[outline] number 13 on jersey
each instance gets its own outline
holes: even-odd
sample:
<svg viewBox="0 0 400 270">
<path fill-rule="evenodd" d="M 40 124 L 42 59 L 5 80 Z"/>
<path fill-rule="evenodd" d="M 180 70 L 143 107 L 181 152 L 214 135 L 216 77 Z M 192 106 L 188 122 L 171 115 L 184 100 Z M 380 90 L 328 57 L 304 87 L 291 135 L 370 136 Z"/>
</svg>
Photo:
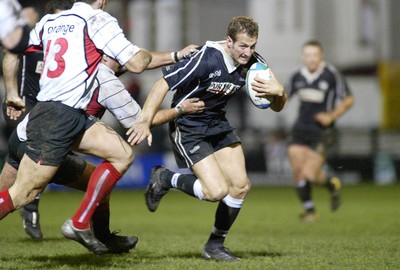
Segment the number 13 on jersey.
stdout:
<svg viewBox="0 0 400 270">
<path fill-rule="evenodd" d="M 68 41 L 64 38 L 60 37 L 62 38 L 59 38 L 54 41 L 50 39 L 48 42 L 46 50 L 44 62 L 44 66 L 48 65 L 46 74 L 48 78 L 57 78 L 61 76 L 65 70 L 66 60 L 65 62 L 64 55 L 68 49 Z M 49 52 L 53 52 L 51 51 L 55 51 L 53 59 L 49 59 Z M 50 65 L 50 62 L 47 61 L 51 61 Z"/>
</svg>

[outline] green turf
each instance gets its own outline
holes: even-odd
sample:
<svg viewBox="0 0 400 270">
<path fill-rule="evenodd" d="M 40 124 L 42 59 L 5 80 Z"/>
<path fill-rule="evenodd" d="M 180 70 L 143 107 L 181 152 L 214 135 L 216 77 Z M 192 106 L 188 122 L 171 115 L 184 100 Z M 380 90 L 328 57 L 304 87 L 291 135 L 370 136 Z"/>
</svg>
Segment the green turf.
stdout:
<svg viewBox="0 0 400 270">
<path fill-rule="evenodd" d="M 210 262 L 200 259 L 200 252 L 212 226 L 215 204 L 199 201 L 178 192 L 172 192 L 166 196 L 156 213 L 148 213 L 144 205 L 143 192 L 115 191 L 112 197 L 112 228 L 121 229 L 122 233 L 137 235 L 140 239 L 137 248 L 128 254 L 99 256 L 92 255 L 77 243 L 63 239 L 59 231 L 61 224 L 73 213 L 81 198 L 81 193 L 69 192 L 54 192 L 44 194 L 41 204 L 41 218 L 44 240 L 40 242 L 30 241 L 22 230 L 19 214 L 15 213 L 0 222 L 0 269 L 180 269 L 358 269 L 400 269 L 400 186 L 380 187 L 369 185 L 345 187 L 343 207 L 336 214 L 329 213 L 327 190 L 317 188 L 314 193 L 321 220 L 314 224 L 302 224 L 296 218 L 301 210 L 294 191 L 287 187 L 276 187 L 254 188 L 248 198 L 243 209 L 226 242 L 227 246 L 243 259 L 239 264 Z"/>
</svg>

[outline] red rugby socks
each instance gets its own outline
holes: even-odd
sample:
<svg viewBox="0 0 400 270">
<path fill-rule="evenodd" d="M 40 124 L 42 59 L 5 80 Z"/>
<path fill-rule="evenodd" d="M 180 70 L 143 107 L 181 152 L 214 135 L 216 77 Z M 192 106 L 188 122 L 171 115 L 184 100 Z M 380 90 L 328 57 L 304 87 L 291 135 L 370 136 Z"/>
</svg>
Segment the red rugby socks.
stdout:
<svg viewBox="0 0 400 270">
<path fill-rule="evenodd" d="M 95 170 L 90 178 L 86 192 L 83 200 L 79 208 L 75 214 L 72 218 L 73 224 L 75 228 L 83 230 L 90 228 L 90 221 L 95 210 L 102 200 L 111 192 L 113 188 L 116 183 L 122 176 L 109 162 L 102 162 Z"/>
<path fill-rule="evenodd" d="M 1 191 L 0 192 L 0 220 L 2 219 L 14 210 L 14 206 L 8 190 L 9 189 Z"/>
</svg>

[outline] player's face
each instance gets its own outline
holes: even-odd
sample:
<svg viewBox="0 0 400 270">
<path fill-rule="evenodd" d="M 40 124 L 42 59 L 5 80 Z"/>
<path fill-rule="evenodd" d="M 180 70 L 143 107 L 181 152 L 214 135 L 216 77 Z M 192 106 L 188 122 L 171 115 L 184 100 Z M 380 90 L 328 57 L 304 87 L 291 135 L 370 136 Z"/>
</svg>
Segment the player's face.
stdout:
<svg viewBox="0 0 400 270">
<path fill-rule="evenodd" d="M 302 56 L 303 62 L 307 69 L 312 73 L 316 71 L 320 66 L 323 61 L 323 54 L 321 50 L 318 46 L 305 46 L 303 49 Z"/>
<path fill-rule="evenodd" d="M 245 33 L 241 33 L 236 36 L 236 40 L 234 43 L 233 41 L 229 36 L 227 39 L 227 43 L 230 54 L 230 55 L 235 62 L 241 65 L 247 64 L 247 63 L 252 55 L 254 53 L 257 41 L 257 37 L 251 37 Z"/>
</svg>

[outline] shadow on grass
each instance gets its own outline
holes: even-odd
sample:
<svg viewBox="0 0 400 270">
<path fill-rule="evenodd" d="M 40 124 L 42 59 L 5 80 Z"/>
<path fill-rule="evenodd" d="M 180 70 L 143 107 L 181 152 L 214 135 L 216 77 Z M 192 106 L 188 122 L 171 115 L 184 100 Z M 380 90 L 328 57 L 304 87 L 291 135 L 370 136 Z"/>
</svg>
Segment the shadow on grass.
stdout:
<svg viewBox="0 0 400 270">
<path fill-rule="evenodd" d="M 40 239 L 36 239 L 28 238 L 29 237 L 22 239 L 18 242 L 27 243 L 45 243 L 60 242 L 58 241 L 65 239 L 61 237 L 47 237 Z"/>
<path fill-rule="evenodd" d="M 29 266 L 29 261 L 40 266 L 41 268 L 46 269 L 57 267 L 66 266 L 74 268 L 86 268 L 90 269 L 95 268 L 108 268 L 115 267 L 119 257 L 121 258 L 121 268 L 124 264 L 133 265 L 139 265 L 144 262 L 148 263 L 151 262 L 156 263 L 168 259 L 180 259 L 184 260 L 189 259 L 194 259 L 203 260 L 199 251 L 194 252 L 190 251 L 186 252 L 174 252 L 161 254 L 145 251 L 131 251 L 130 253 L 117 255 L 109 254 L 101 256 L 97 256 L 91 253 L 79 254 L 53 255 L 40 255 L 24 256 L 25 261 Z M 258 250 L 251 251 L 236 251 L 235 254 L 236 255 L 243 259 L 270 258 L 275 258 L 283 256 L 285 255 L 283 253 Z M 12 261 L 16 258 L 4 258 L 3 261 Z M 50 237 L 47 241 L 52 241 Z"/>
</svg>

